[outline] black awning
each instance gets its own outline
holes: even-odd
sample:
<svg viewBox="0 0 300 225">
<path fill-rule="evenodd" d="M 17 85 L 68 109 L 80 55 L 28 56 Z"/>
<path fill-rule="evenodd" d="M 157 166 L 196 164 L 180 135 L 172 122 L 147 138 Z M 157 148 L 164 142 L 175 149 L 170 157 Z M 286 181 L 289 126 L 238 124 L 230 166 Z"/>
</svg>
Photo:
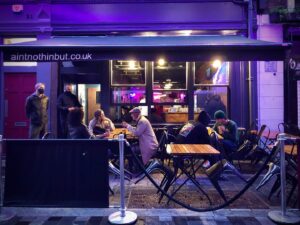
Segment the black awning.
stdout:
<svg viewBox="0 0 300 225">
<path fill-rule="evenodd" d="M 114 36 L 65 37 L 55 37 L 48 39 L 11 45 L 0 45 L 0 48 L 4 55 L 4 61 L 37 61 L 41 62 L 50 61 L 83 61 L 100 60 L 121 59 L 126 60 L 130 59 L 135 60 L 147 60 L 152 61 L 162 57 L 170 61 L 204 61 L 211 60 L 217 57 L 225 61 L 254 61 L 263 60 L 267 61 L 276 60 L 284 60 L 286 57 L 286 51 L 292 45 L 284 43 L 277 43 L 255 40 L 239 36 L 204 36 L 158 36 L 154 37 Z"/>
</svg>

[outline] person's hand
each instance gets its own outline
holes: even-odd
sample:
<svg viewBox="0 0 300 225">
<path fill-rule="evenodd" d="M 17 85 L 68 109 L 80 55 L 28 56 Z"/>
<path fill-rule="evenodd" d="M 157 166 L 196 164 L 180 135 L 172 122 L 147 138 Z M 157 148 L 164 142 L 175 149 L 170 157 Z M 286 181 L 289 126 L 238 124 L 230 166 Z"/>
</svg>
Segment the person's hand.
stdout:
<svg viewBox="0 0 300 225">
<path fill-rule="evenodd" d="M 110 131 L 109 133 L 108 131 L 104 133 L 104 137 L 109 137 L 110 133 Z"/>
<path fill-rule="evenodd" d="M 224 130 L 225 132 L 225 127 L 223 126 L 219 126 L 218 128 L 218 132 L 219 134 L 223 134 Z"/>
<path fill-rule="evenodd" d="M 127 122 L 123 121 L 122 123 L 122 127 L 127 128 L 128 124 Z"/>
<path fill-rule="evenodd" d="M 75 107 L 70 107 L 69 106 L 68 111 L 72 111 L 75 110 Z"/>
</svg>

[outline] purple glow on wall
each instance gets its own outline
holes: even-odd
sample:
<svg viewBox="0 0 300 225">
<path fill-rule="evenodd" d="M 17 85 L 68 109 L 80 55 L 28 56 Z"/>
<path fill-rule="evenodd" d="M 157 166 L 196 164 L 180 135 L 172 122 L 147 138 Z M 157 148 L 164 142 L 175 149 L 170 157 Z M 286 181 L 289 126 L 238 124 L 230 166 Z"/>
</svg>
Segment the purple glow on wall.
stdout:
<svg viewBox="0 0 300 225">
<path fill-rule="evenodd" d="M 243 18 L 243 9 L 238 5 L 228 2 L 224 2 L 221 4 L 217 2 L 206 3 L 154 3 L 132 4 L 58 4 L 52 5 L 51 15 L 52 23 L 58 24 L 62 23 L 67 24 L 73 23 L 78 24 L 93 24 L 128 23 L 172 23 L 176 22 L 180 23 L 205 22 L 214 22 L 222 20 L 233 21 L 241 21 Z M 223 15 L 219 17 L 216 15 Z"/>
</svg>

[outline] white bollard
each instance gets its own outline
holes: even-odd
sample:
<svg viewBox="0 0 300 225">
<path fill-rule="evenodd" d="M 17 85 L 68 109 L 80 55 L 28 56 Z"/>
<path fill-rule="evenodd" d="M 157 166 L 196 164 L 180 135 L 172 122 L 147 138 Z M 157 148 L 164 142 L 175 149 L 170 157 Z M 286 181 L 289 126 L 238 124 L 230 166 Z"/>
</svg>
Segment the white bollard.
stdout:
<svg viewBox="0 0 300 225">
<path fill-rule="evenodd" d="M 125 144 L 124 134 L 119 134 L 118 139 L 119 143 L 119 147 L 120 175 L 120 211 L 111 214 L 108 219 L 111 224 L 130 224 L 134 223 L 137 219 L 137 214 L 133 212 L 129 211 L 126 210 L 125 205 L 125 192 L 124 173 L 124 142 Z"/>
<path fill-rule="evenodd" d="M 277 140 L 279 141 L 280 153 L 280 157 L 281 157 L 280 161 L 281 173 L 281 211 L 271 211 L 268 213 L 268 217 L 273 221 L 276 223 L 285 224 L 299 224 L 300 222 L 300 217 L 295 213 L 286 210 L 286 169 L 285 160 L 284 141 L 286 140 L 286 136 L 285 133 L 280 133 L 278 136 Z"/>
</svg>

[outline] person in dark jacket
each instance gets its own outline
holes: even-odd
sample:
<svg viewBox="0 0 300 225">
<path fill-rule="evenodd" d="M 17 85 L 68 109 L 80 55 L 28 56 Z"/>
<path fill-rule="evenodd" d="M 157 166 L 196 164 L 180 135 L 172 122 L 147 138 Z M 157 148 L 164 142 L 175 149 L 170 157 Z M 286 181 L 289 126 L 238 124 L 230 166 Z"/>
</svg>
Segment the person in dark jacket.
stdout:
<svg viewBox="0 0 300 225">
<path fill-rule="evenodd" d="M 25 106 L 26 110 L 26 116 L 30 119 L 29 136 L 30 139 L 38 139 L 40 138 L 46 133 L 48 120 L 47 109 L 48 109 L 49 101 L 48 97 L 44 94 L 45 90 L 45 85 L 42 83 L 37 83 L 35 86 L 35 90 L 36 90 L 33 94 L 27 97 Z"/>
<path fill-rule="evenodd" d="M 201 111 L 198 117 L 197 122 L 194 127 L 188 134 L 186 137 L 185 142 L 187 144 L 210 144 L 210 139 L 207 128 L 206 128 L 208 125 L 210 121 L 210 118 L 206 111 Z"/>
<path fill-rule="evenodd" d="M 72 85 L 70 84 L 66 84 L 65 87 L 65 91 L 58 97 L 57 106 L 60 113 L 60 122 L 61 134 L 58 136 L 61 138 L 67 138 L 68 136 L 68 130 L 67 121 L 68 113 L 78 108 L 82 108 L 82 106 L 79 101 L 76 95 L 75 95 L 71 92 L 72 88 Z"/>
<path fill-rule="evenodd" d="M 225 112 L 221 110 L 219 110 L 215 112 L 214 117 L 216 121 L 215 125 L 214 125 L 213 129 L 224 138 L 222 141 L 225 152 L 225 154 L 229 155 L 230 154 L 237 149 L 238 139 L 237 125 L 234 121 L 230 120 L 226 117 Z"/>
<path fill-rule="evenodd" d="M 67 136 L 71 139 L 87 139 L 94 138 L 94 135 L 91 133 L 90 132 L 86 125 L 83 124 L 83 120 L 84 114 L 83 110 L 80 108 L 75 108 L 69 112 L 67 120 L 68 124 L 68 129 L 69 135 Z"/>
</svg>

